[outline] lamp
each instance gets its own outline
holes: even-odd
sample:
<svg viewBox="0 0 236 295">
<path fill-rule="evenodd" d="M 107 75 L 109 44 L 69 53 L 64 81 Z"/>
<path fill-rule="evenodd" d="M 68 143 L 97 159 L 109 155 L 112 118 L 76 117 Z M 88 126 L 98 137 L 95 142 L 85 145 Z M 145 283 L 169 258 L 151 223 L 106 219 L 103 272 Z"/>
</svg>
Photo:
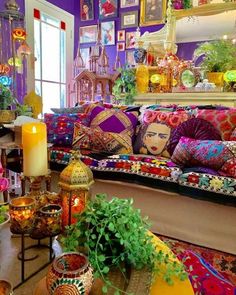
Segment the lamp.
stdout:
<svg viewBox="0 0 236 295">
<path fill-rule="evenodd" d="M 61 187 L 60 196 L 61 196 L 63 213 L 62 214 L 62 222 L 63 226 L 69 225 L 77 220 L 72 216 L 75 214 L 81 213 L 85 208 L 86 203 L 90 195 L 89 193 L 91 185 L 94 183 L 93 176 L 91 169 L 80 160 L 80 155 L 77 151 L 72 157 L 70 162 L 68 166 L 61 172 L 58 185 Z"/>
<path fill-rule="evenodd" d="M 36 208 L 35 200 L 31 197 L 27 197 L 26 196 L 17 198 L 11 200 L 9 206 L 10 212 L 10 220 L 11 224 L 10 229 L 12 233 L 17 234 L 23 234 L 28 233 L 32 230 L 34 223 Z"/>
</svg>

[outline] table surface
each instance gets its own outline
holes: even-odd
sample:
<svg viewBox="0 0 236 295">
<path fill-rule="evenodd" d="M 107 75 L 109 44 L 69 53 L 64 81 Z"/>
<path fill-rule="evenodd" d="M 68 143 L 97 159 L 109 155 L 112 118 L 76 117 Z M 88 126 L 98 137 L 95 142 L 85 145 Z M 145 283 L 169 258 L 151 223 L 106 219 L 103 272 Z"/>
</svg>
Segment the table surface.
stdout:
<svg viewBox="0 0 236 295">
<path fill-rule="evenodd" d="M 152 285 L 151 288 L 150 295 L 158 295 L 156 294 L 165 295 L 194 295 L 194 290 L 193 292 L 192 286 L 189 279 L 184 280 L 186 281 L 181 281 L 177 279 L 174 280 L 174 285 L 170 286 L 159 276 L 158 276 L 155 281 Z M 49 294 L 46 287 L 46 281 L 45 276 L 36 286 L 34 293 L 34 295 L 49 295 Z M 176 259 L 178 262 L 177 258 L 173 258 L 173 254 L 169 248 L 158 238 L 155 236 L 153 236 L 153 241 L 158 247 L 158 249 L 162 249 L 164 253 L 168 253 L 170 255 L 170 259 Z M 98 295 L 103 294 L 100 292 L 91 292 L 90 295 Z"/>
</svg>

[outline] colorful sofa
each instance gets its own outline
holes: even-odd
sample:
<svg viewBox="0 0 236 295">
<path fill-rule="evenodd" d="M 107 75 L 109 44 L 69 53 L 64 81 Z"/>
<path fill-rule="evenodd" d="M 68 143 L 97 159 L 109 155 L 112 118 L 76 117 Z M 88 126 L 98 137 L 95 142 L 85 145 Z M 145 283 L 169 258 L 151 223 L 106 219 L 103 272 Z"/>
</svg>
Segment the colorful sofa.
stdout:
<svg viewBox="0 0 236 295">
<path fill-rule="evenodd" d="M 124 107 L 108 105 L 88 104 L 77 108 L 54 110 L 58 113 L 44 115 L 48 131 L 48 141 L 54 143 L 50 155 L 51 170 L 60 171 L 68 164 L 73 150 L 80 150 L 82 154 L 82 160 L 93 170 L 96 181 L 92 193 L 105 193 L 123 198 L 133 197 L 135 206 L 141 209 L 143 214 L 149 216 L 154 232 L 200 245 L 236 254 L 236 163 L 235 159 L 236 147 L 235 141 L 236 133 L 236 109 L 211 106 L 198 107 L 194 106 L 184 107 L 174 105 L 165 107 L 156 105 L 139 107 Z"/>
</svg>

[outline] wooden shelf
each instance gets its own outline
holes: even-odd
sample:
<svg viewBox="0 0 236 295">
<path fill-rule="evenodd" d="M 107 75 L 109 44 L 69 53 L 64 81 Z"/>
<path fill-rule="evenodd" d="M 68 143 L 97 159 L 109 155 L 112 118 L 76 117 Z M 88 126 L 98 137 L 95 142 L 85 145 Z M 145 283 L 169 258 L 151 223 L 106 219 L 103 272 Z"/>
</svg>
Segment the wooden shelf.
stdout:
<svg viewBox="0 0 236 295">
<path fill-rule="evenodd" d="M 176 19 L 180 19 L 184 17 L 195 16 L 204 16 L 217 14 L 225 12 L 231 10 L 236 10 L 236 2 L 227 2 L 223 3 L 207 4 L 196 7 L 194 7 L 189 9 L 177 10 L 172 10 L 175 12 L 173 13 L 176 18 Z"/>
</svg>

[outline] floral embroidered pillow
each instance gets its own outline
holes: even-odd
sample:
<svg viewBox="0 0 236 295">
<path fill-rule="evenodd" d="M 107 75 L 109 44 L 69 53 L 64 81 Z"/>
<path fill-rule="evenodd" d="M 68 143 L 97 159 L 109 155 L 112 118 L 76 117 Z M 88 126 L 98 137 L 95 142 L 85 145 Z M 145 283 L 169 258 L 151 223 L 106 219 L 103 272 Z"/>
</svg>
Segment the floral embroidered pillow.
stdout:
<svg viewBox="0 0 236 295">
<path fill-rule="evenodd" d="M 175 149 L 171 159 L 173 162 L 182 167 L 192 167 L 196 166 L 207 167 L 213 169 L 217 171 L 221 174 L 236 178 L 236 164 L 235 160 L 236 154 L 236 143 L 232 141 L 205 140 L 197 140 L 185 137 L 181 137 L 181 138 Z"/>
<path fill-rule="evenodd" d="M 197 118 L 201 118 L 204 119 L 209 122 L 220 132 L 223 141 L 224 140 L 230 140 L 230 137 L 232 133 L 236 126 L 236 108 L 231 108 L 233 109 L 219 110 L 211 110 L 206 109 L 198 110 L 196 116 Z"/>
<path fill-rule="evenodd" d="M 105 132 L 98 129 L 84 126 L 79 123 L 75 123 L 74 129 L 73 142 L 73 149 L 78 149 L 82 150 L 85 149 L 90 150 L 93 152 L 99 152 L 111 154 L 124 154 L 128 153 L 129 154 L 133 152 L 131 138 L 130 134 L 125 134 L 110 132 Z"/>
</svg>

